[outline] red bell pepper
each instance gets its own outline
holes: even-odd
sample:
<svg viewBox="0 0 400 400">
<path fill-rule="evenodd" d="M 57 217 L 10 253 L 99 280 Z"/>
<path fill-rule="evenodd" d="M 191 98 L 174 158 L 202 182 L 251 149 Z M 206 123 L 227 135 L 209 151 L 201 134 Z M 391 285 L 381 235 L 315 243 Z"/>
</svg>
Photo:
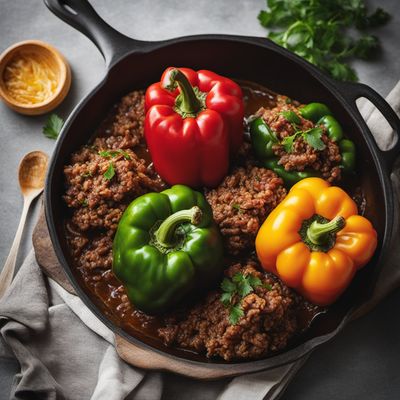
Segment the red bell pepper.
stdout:
<svg viewBox="0 0 400 400">
<path fill-rule="evenodd" d="M 156 170 L 163 180 L 172 185 L 177 184 L 183 184 L 193 187 L 216 187 L 228 172 L 230 156 L 238 150 L 243 140 L 243 126 L 244 108 L 241 87 L 231 80 L 206 70 L 195 71 L 187 68 L 168 68 L 163 74 L 160 82 L 153 84 L 147 89 L 145 99 L 146 116 L 145 121 L 145 138 Z"/>
</svg>

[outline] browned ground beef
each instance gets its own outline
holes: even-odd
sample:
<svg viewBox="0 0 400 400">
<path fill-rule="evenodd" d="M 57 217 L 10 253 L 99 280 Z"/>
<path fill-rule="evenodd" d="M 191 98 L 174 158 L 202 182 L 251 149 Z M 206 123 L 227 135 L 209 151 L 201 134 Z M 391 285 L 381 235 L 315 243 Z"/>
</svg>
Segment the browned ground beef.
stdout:
<svg viewBox="0 0 400 400">
<path fill-rule="evenodd" d="M 322 177 L 331 182 L 341 179 L 341 171 L 339 164 L 341 160 L 339 146 L 326 135 L 325 127 L 324 132 L 321 138 L 325 145 L 325 150 L 316 150 L 304 141 L 302 137 L 298 137 L 294 143 L 293 150 L 288 154 L 280 143 L 273 146 L 273 151 L 279 158 L 278 162 L 288 170 L 302 171 L 307 168 L 321 172 Z M 316 126 L 314 123 L 301 117 L 298 111 L 298 107 L 293 104 L 287 104 L 281 99 L 274 108 L 268 109 L 261 108 L 256 115 L 261 116 L 264 120 L 276 134 L 279 140 L 294 134 L 295 130 L 291 123 L 281 114 L 282 111 L 289 110 L 296 112 L 300 119 L 299 130 L 304 131 L 312 128 Z"/>
<path fill-rule="evenodd" d="M 144 99 L 143 92 L 133 92 L 123 98 L 103 124 L 99 133 L 92 144 L 81 148 L 71 155 L 71 162 L 63 168 L 66 181 L 66 191 L 64 197 L 65 202 L 71 209 L 71 219 L 68 225 L 67 234 L 72 251 L 78 266 L 85 275 L 90 271 L 100 272 L 112 268 L 112 239 L 123 212 L 128 204 L 136 197 L 151 191 L 161 191 L 165 185 L 154 171 L 151 164 L 137 155 L 135 150 L 144 147 L 143 129 L 144 113 Z M 110 179 L 106 179 L 104 175 L 111 163 L 116 174 Z M 124 149 L 123 152 L 104 156 L 98 152 L 110 150 L 117 150 Z"/>
<path fill-rule="evenodd" d="M 159 334 L 169 346 L 174 344 L 182 347 L 200 352 L 206 352 L 208 357 L 219 356 L 228 361 L 236 359 L 255 359 L 263 356 L 270 352 L 279 350 L 285 347 L 288 341 L 299 328 L 297 317 L 299 307 L 302 302 L 299 296 L 282 284 L 272 275 L 263 273 L 257 270 L 261 267 L 252 261 L 242 264 L 233 264 L 225 273 L 227 277 L 232 277 L 235 273 L 240 272 L 245 275 L 250 274 L 261 279 L 263 285 L 258 287 L 243 299 L 241 304 L 244 314 L 236 325 L 231 325 L 228 320 L 229 311 L 220 301 L 222 291 L 211 292 L 205 300 L 196 305 L 183 319 L 179 315 L 168 318 L 166 327 L 159 330 Z"/>
<path fill-rule="evenodd" d="M 270 170 L 249 165 L 245 168 L 241 167 L 234 169 L 230 175 L 226 176 L 223 181 L 216 189 L 206 192 L 206 197 L 212 208 L 214 219 L 219 227 L 224 239 L 226 248 L 230 254 L 235 255 L 245 250 L 254 248 L 254 240 L 259 229 L 268 214 L 282 201 L 286 194 L 282 179 Z"/>
<path fill-rule="evenodd" d="M 135 146 L 143 144 L 144 127 L 144 93 L 141 91 L 134 91 L 123 97 L 119 103 L 114 108 L 111 112 L 111 117 L 105 120 L 98 130 L 99 135 L 95 139 L 93 144 L 100 148 L 108 148 L 112 149 L 125 148 L 134 148 Z"/>
</svg>

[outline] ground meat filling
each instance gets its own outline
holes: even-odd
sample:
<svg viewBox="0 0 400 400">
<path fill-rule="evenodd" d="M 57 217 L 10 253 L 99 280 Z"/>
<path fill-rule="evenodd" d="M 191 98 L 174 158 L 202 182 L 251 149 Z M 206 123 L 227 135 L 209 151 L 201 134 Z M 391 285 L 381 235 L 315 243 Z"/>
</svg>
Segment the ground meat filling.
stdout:
<svg viewBox="0 0 400 400">
<path fill-rule="evenodd" d="M 221 291 L 210 293 L 204 301 L 195 306 L 183 320 L 179 320 L 179 316 L 173 316 L 167 319 L 165 328 L 159 329 L 159 335 L 163 338 L 166 345 L 175 345 L 200 352 L 206 352 L 208 357 L 220 356 L 227 361 L 238 359 L 255 359 L 263 356 L 270 352 L 282 349 L 287 345 L 288 341 L 298 329 L 298 323 L 296 317 L 298 307 L 301 301 L 299 296 L 282 284 L 273 276 L 262 273 L 258 270 L 259 266 L 253 260 L 243 264 L 234 264 L 225 272 L 227 277 L 231 277 L 238 272 L 246 275 L 250 274 L 260 279 L 264 285 L 255 288 L 254 292 L 246 296 L 241 303 L 244 314 L 236 325 L 231 325 L 228 320 L 229 311 L 220 301 Z"/>
<path fill-rule="evenodd" d="M 229 254 L 236 255 L 245 250 L 254 249 L 254 240 L 259 229 L 268 214 L 282 201 L 286 194 L 282 179 L 270 170 L 252 166 L 248 166 L 245 168 L 241 167 L 234 170 L 230 175 L 226 176 L 221 184 L 216 189 L 206 192 L 206 197 L 212 208 L 214 219 L 218 225 L 225 242 L 225 246 Z"/>
<path fill-rule="evenodd" d="M 123 98 L 103 124 L 100 136 L 96 137 L 91 145 L 84 146 L 71 155 L 71 162 L 63 168 L 66 184 L 64 199 L 67 205 L 71 210 L 71 219 L 67 226 L 67 235 L 74 258 L 85 279 L 99 279 L 99 274 L 112 268 L 112 241 L 120 219 L 127 205 L 135 198 L 148 192 L 155 191 L 159 192 L 166 187 L 154 170 L 151 163 L 137 155 L 136 150 L 145 146 L 143 135 L 144 107 L 144 92 L 133 92 Z M 111 168 L 113 172 L 112 176 L 106 173 Z"/>
<path fill-rule="evenodd" d="M 323 131 L 321 138 L 325 145 L 325 150 L 317 150 L 312 147 L 299 136 L 294 142 L 291 153 L 287 153 L 283 145 L 277 144 L 273 146 L 273 152 L 279 159 L 278 163 L 283 166 L 288 171 L 303 171 L 306 169 L 312 169 L 320 172 L 323 178 L 330 182 L 340 180 L 341 176 L 341 170 L 339 164 L 341 160 L 340 150 L 337 144 L 329 138 L 324 127 L 322 127 Z M 263 119 L 276 134 L 280 141 L 286 137 L 294 134 L 295 130 L 292 124 L 282 115 L 282 111 L 294 111 L 299 116 L 301 123 L 297 125 L 299 130 L 304 131 L 316 127 L 314 123 L 301 117 L 296 106 L 292 104 L 288 104 L 281 99 L 274 108 L 270 109 L 261 108 L 255 115 L 263 117 Z"/>
<path fill-rule="evenodd" d="M 109 116 L 100 126 L 98 130 L 93 144 L 100 148 L 105 148 L 116 149 L 121 148 L 125 149 L 134 147 L 142 144 L 144 131 L 144 93 L 141 91 L 134 91 L 123 97 L 119 103 L 115 105 Z"/>
</svg>

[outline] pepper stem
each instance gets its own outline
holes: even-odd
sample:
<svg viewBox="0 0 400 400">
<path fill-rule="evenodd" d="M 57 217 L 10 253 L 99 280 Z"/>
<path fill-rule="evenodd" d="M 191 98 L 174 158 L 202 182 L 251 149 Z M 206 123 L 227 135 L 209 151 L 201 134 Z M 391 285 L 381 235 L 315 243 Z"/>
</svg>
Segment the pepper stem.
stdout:
<svg viewBox="0 0 400 400">
<path fill-rule="evenodd" d="M 201 209 L 197 206 L 193 206 L 191 209 L 187 209 L 178 211 L 171 215 L 163 221 L 157 230 L 154 234 L 156 240 L 162 247 L 169 248 L 175 246 L 176 242 L 176 230 L 177 226 L 183 223 L 188 222 L 194 225 L 199 225 L 201 221 L 202 217 L 202 213 Z"/>
<path fill-rule="evenodd" d="M 332 220 L 325 223 L 321 223 L 317 221 L 312 222 L 308 228 L 306 232 L 307 237 L 309 241 L 315 245 L 325 245 L 329 240 L 329 236 L 343 229 L 345 225 L 345 219 L 341 216 L 337 216 Z"/>
<path fill-rule="evenodd" d="M 176 110 L 184 117 L 191 116 L 196 116 L 204 107 L 204 95 L 197 88 L 193 88 L 186 76 L 178 69 L 173 69 L 169 75 L 169 81 L 165 87 L 168 90 L 174 90 L 178 86 L 180 90 L 180 94 L 176 97 L 175 106 Z"/>
</svg>

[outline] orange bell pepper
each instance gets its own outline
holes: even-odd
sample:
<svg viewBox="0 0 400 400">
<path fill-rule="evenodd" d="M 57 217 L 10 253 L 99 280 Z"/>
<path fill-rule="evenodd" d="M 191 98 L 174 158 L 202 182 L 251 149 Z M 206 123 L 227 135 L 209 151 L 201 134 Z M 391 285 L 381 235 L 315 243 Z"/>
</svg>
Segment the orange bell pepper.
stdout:
<svg viewBox="0 0 400 400">
<path fill-rule="evenodd" d="M 319 178 L 306 178 L 294 185 L 285 199 L 273 211 L 263 223 L 256 238 L 256 249 L 258 257 L 264 269 L 277 275 L 287 285 L 295 289 L 311 302 L 320 305 L 330 305 L 346 289 L 357 270 L 364 266 L 371 258 L 377 246 L 377 234 L 372 225 L 367 219 L 359 215 L 355 202 L 341 188 L 329 185 L 329 183 Z"/>
</svg>

